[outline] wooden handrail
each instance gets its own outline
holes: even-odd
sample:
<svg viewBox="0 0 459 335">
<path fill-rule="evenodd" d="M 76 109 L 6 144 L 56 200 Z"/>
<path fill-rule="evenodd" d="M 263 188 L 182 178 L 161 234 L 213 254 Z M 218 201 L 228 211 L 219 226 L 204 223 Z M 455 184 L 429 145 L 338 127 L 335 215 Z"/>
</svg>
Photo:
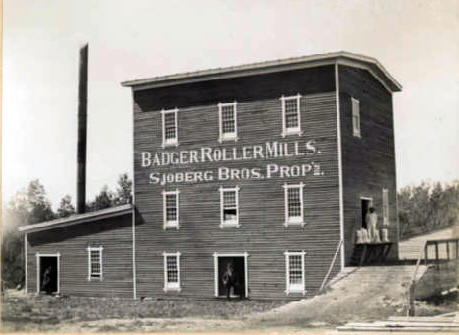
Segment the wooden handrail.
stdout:
<svg viewBox="0 0 459 335">
<path fill-rule="evenodd" d="M 343 243 L 343 240 L 340 240 L 338 244 L 337 248 L 332 261 L 330 265 L 329 269 L 323 281 L 319 290 L 319 293 L 323 290 L 334 265 L 339 251 L 342 243 Z"/>
</svg>

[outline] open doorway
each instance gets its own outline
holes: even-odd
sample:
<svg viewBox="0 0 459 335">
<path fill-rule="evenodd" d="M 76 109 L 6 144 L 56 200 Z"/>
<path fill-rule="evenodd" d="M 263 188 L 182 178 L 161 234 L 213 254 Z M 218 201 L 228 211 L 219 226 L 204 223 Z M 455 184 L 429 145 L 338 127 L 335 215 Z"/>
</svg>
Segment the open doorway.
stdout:
<svg viewBox="0 0 459 335">
<path fill-rule="evenodd" d="M 59 293 L 59 255 L 57 254 L 55 255 L 37 255 L 37 274 L 38 272 L 37 292 L 44 293 L 48 294 Z"/>
<path fill-rule="evenodd" d="M 248 293 L 247 286 L 247 254 L 227 255 L 223 254 L 219 255 L 214 254 L 215 258 L 216 284 L 216 297 L 227 297 L 228 293 L 231 298 L 246 298 Z M 228 272 L 232 274 L 228 277 Z"/>
<path fill-rule="evenodd" d="M 372 207 L 372 198 L 366 197 L 361 197 L 361 224 L 362 228 L 363 228 L 367 229 L 366 216 L 368 212 L 370 207 Z"/>
</svg>

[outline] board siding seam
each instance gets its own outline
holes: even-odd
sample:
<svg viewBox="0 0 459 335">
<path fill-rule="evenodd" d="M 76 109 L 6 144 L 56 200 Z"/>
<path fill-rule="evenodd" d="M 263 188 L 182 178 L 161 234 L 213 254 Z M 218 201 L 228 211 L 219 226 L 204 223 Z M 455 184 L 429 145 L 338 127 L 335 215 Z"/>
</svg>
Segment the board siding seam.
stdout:
<svg viewBox="0 0 459 335">
<path fill-rule="evenodd" d="M 136 172 L 135 165 L 135 136 L 133 136 L 133 140 L 132 144 L 133 148 L 133 153 L 132 168 L 133 166 L 132 175 L 133 173 L 132 180 L 132 197 L 131 201 L 132 205 L 132 270 L 133 278 L 132 276 L 133 284 L 133 299 L 136 300 L 137 298 L 137 292 L 136 277 L 137 279 L 136 270 L 136 239 L 135 230 L 136 216 L 135 203 L 136 205 L 135 196 L 135 170 Z M 133 101 L 133 117 L 134 121 L 133 121 L 132 125 L 131 134 L 135 134 L 135 101 Z"/>
<path fill-rule="evenodd" d="M 25 293 L 28 293 L 28 269 L 27 271 L 28 265 L 28 252 L 27 243 L 28 245 L 27 233 L 25 233 L 24 242 L 25 246 L 24 247 L 24 252 L 25 258 L 24 256 L 25 268 Z"/>
<path fill-rule="evenodd" d="M 396 231 L 397 239 L 396 241 L 398 247 L 399 240 L 400 238 L 400 230 L 399 215 L 398 208 L 399 210 L 398 202 L 397 181 L 396 166 L 397 168 L 397 160 L 395 146 L 395 127 L 394 117 L 393 98 L 393 94 L 391 93 L 391 97 L 392 129 L 393 153 L 394 157 L 394 168 L 395 174 L 394 183 L 395 183 L 394 187 L 395 193 L 395 203 L 396 225 Z M 397 246 L 397 251 L 396 249 L 397 255 L 397 259 L 399 259 L 399 249 Z"/>
<path fill-rule="evenodd" d="M 340 121 L 341 119 L 340 114 L 339 85 L 338 62 L 335 62 L 335 84 L 336 98 L 337 132 L 337 148 L 338 168 L 339 190 L 339 215 L 340 235 L 340 239 L 344 241 L 341 246 L 340 255 L 341 266 L 341 270 L 345 269 L 344 268 L 345 257 L 344 252 L 345 247 L 344 234 L 344 224 L 343 201 L 343 187 L 342 164 L 341 141 L 341 132 Z"/>
<path fill-rule="evenodd" d="M 131 201 L 133 205 L 132 208 L 132 268 L 133 278 L 132 276 L 133 284 L 133 299 L 135 300 L 137 299 L 136 270 L 136 233 L 135 228 L 136 230 L 135 224 L 136 220 L 135 199 L 135 157 L 132 158 L 133 166 L 132 189 L 132 197 Z M 133 137 L 133 151 L 135 156 L 135 140 Z M 134 133 L 135 126 L 133 122 L 132 127 L 132 133 Z"/>
</svg>

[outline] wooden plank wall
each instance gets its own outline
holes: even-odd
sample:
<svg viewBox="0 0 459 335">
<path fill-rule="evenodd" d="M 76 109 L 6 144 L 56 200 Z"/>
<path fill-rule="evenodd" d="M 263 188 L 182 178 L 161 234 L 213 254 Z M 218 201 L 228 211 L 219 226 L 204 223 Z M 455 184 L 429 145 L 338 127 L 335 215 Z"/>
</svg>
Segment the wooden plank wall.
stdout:
<svg viewBox="0 0 459 335">
<path fill-rule="evenodd" d="M 361 225 L 361 219 L 360 196 L 373 197 L 373 203 L 379 218 L 379 224 L 382 225 L 382 188 L 389 188 L 390 223 L 389 230 L 389 239 L 395 243 L 389 256 L 393 258 L 398 258 L 398 229 L 396 199 L 396 178 L 394 140 L 392 97 L 388 91 L 366 71 L 359 69 L 339 65 L 339 74 L 340 106 L 342 138 L 343 182 L 345 238 L 345 258 L 349 262 L 355 242 L 356 231 Z M 352 118 L 352 108 L 351 97 L 357 98 L 360 102 L 361 137 L 353 137 Z"/>
<path fill-rule="evenodd" d="M 84 223 L 65 228 L 53 229 L 40 232 L 28 233 L 27 265 L 28 271 L 28 292 L 36 292 L 36 253 L 60 253 L 60 288 L 62 294 L 97 297 L 124 297 L 133 298 L 132 247 L 132 215 L 128 214 L 99 221 Z M 88 281 L 88 246 L 103 247 L 103 281 L 95 280 Z"/>
<path fill-rule="evenodd" d="M 164 89 L 135 92 L 134 99 L 135 187 L 136 206 L 138 211 L 136 232 L 137 282 L 138 297 L 177 298 L 181 297 L 214 298 L 214 266 L 213 253 L 248 253 L 249 296 L 253 299 L 300 299 L 302 294 L 285 295 L 285 250 L 306 250 L 306 287 L 309 296 L 315 294 L 327 272 L 339 241 L 338 183 L 336 137 L 336 105 L 334 87 L 334 66 L 252 78 L 219 81 Z M 289 142 L 315 140 L 319 153 L 311 157 L 288 157 L 259 160 L 196 163 L 190 166 L 144 168 L 140 167 L 140 152 L 161 152 L 161 109 L 178 107 L 178 132 L 179 146 L 164 151 L 197 150 L 202 147 L 221 148 L 241 147 L 247 145 L 263 145 L 267 141 Z M 175 184 L 165 187 L 149 183 L 149 173 L 154 172 L 182 171 L 215 169 L 221 166 L 239 168 L 265 168 L 268 163 L 292 165 L 306 163 L 312 160 L 320 164 L 325 175 L 263 180 L 213 181 L 194 184 Z M 304 182 L 305 227 L 284 227 L 284 195 L 283 184 Z M 297 135 L 282 137 L 280 95 L 292 95 L 301 93 L 301 120 L 304 133 L 301 137 Z M 219 187 L 233 187 L 239 185 L 240 228 L 220 228 L 220 208 Z M 218 114 L 217 103 L 238 101 L 238 142 L 218 142 Z M 181 289 L 180 293 L 163 291 L 163 252 L 181 252 Z M 163 209 L 162 190 L 180 189 L 180 229 L 163 230 Z M 336 264 L 333 274 L 340 269 Z"/>
</svg>

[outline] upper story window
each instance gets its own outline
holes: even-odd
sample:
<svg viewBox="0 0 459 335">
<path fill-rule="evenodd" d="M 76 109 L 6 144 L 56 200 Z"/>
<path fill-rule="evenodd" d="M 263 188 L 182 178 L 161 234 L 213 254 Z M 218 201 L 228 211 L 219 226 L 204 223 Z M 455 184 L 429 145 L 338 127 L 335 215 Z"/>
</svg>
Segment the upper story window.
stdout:
<svg viewBox="0 0 459 335">
<path fill-rule="evenodd" d="M 178 190 L 174 191 L 163 191 L 163 221 L 164 219 L 163 227 L 164 229 L 169 228 L 179 228 L 179 193 L 181 193 Z"/>
<path fill-rule="evenodd" d="M 301 124 L 300 101 L 301 95 L 297 94 L 296 96 L 292 96 L 286 97 L 282 96 L 280 99 L 282 104 L 282 127 L 283 125 L 282 136 L 284 137 L 288 135 L 295 134 L 302 135 L 301 128 Z"/>
<path fill-rule="evenodd" d="M 289 185 L 285 184 L 284 186 L 285 216 L 285 222 L 284 224 L 286 227 L 290 225 L 299 225 L 304 226 L 304 212 L 303 195 L 303 191 L 304 183 L 299 183 L 301 184 Z"/>
<path fill-rule="evenodd" d="M 163 291 L 181 291 L 180 284 L 180 251 L 175 253 L 163 253 L 164 271 L 164 286 Z"/>
<path fill-rule="evenodd" d="M 97 279 L 102 280 L 102 253 L 103 247 L 89 247 L 87 248 L 88 254 L 88 280 Z"/>
<path fill-rule="evenodd" d="M 237 133 L 237 103 L 235 102 L 233 103 L 218 103 L 219 119 L 219 133 L 220 131 L 219 140 L 221 142 L 227 140 L 238 140 Z"/>
<path fill-rule="evenodd" d="M 162 147 L 171 146 L 178 146 L 178 133 L 177 118 L 177 114 L 178 108 L 168 110 L 161 110 L 162 116 L 162 136 L 163 140 Z"/>
<path fill-rule="evenodd" d="M 239 227 L 239 187 L 233 188 L 220 188 L 221 217 L 221 222 L 220 227 Z"/>
<path fill-rule="evenodd" d="M 305 253 L 304 251 L 290 252 L 286 251 L 285 253 L 286 273 L 286 293 L 298 293 L 305 294 L 305 270 L 304 259 Z"/>
<path fill-rule="evenodd" d="M 354 98 L 351 98 L 352 104 L 352 118 L 353 132 L 353 136 L 357 137 L 361 137 L 360 124 L 360 101 Z"/>
<path fill-rule="evenodd" d="M 383 204 L 383 225 L 385 225 L 385 226 L 389 225 L 389 190 L 385 188 L 384 187 L 382 196 Z"/>
</svg>

